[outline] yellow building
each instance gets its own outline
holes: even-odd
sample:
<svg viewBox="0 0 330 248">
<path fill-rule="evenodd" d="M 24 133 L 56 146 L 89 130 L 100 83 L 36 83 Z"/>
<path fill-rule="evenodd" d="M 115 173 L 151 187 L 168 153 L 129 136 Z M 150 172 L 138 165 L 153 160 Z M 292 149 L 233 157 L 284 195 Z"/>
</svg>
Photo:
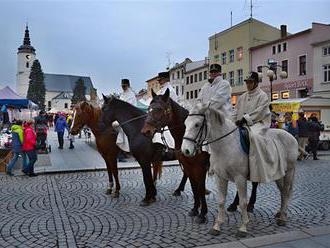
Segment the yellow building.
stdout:
<svg viewBox="0 0 330 248">
<path fill-rule="evenodd" d="M 156 94 L 160 89 L 160 85 L 158 81 L 159 78 L 158 75 L 150 79 L 146 80 L 147 86 L 147 93 L 148 97 L 152 97 L 151 90 L 153 90 Z"/>
<path fill-rule="evenodd" d="M 237 96 L 246 91 L 244 80 L 251 70 L 251 63 L 250 48 L 270 41 L 275 40 L 281 37 L 281 30 L 262 22 L 252 18 L 250 18 L 230 28 L 209 37 L 209 58 L 211 63 L 218 62 L 222 67 L 223 77 L 231 83 L 233 95 L 232 102 L 235 105 Z"/>
</svg>

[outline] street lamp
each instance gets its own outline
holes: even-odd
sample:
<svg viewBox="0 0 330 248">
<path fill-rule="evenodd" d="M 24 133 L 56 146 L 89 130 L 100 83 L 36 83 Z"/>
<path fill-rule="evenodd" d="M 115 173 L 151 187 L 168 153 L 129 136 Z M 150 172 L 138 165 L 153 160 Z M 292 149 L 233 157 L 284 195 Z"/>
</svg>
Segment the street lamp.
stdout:
<svg viewBox="0 0 330 248">
<path fill-rule="evenodd" d="M 282 65 L 278 65 L 277 62 L 273 61 L 268 61 L 268 65 L 263 65 L 262 68 L 266 68 L 268 69 L 266 73 L 266 74 L 270 81 L 270 85 L 271 103 L 273 100 L 273 96 L 272 83 L 275 78 L 276 80 L 276 75 L 274 71 L 275 71 L 277 67 L 283 69 Z M 283 79 L 287 78 L 287 72 L 282 70 L 279 74 L 280 78 Z M 259 76 L 259 78 L 262 78 L 262 73 L 260 72 L 258 72 Z"/>
</svg>

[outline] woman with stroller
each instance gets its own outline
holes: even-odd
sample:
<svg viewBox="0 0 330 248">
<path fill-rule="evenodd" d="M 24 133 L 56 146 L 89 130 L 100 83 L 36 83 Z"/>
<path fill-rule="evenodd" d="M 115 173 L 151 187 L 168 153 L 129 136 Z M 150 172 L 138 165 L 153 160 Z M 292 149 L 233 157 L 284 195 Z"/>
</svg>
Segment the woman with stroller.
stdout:
<svg viewBox="0 0 330 248">
<path fill-rule="evenodd" d="M 34 173 L 34 165 L 37 160 L 36 141 L 36 134 L 33 129 L 32 125 L 34 121 L 28 121 L 23 124 L 24 135 L 24 139 L 22 148 L 23 152 L 25 152 L 29 160 L 28 167 L 28 174 L 30 177 L 34 177 L 38 175 Z"/>
</svg>

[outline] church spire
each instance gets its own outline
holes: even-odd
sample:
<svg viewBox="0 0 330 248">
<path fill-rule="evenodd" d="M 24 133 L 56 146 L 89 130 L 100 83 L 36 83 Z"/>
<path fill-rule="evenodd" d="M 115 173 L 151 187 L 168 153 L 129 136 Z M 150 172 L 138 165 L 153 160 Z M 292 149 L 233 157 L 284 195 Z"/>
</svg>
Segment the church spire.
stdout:
<svg viewBox="0 0 330 248">
<path fill-rule="evenodd" d="M 29 33 L 28 24 L 26 24 L 25 33 L 23 43 L 18 49 L 18 53 L 24 53 L 22 52 L 29 53 L 35 54 L 35 49 L 31 44 Z"/>
</svg>

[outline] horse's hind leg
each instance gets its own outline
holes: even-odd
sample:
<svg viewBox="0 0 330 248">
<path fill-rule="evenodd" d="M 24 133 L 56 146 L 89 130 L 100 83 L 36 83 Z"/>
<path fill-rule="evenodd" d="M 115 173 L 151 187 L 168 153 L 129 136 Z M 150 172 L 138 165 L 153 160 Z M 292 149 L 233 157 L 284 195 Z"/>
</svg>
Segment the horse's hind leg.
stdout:
<svg viewBox="0 0 330 248">
<path fill-rule="evenodd" d="M 113 198 L 115 198 L 119 197 L 121 187 L 119 182 L 118 171 L 117 163 L 117 159 L 115 158 L 112 162 L 112 169 L 113 175 L 115 179 L 116 187 L 115 186 L 115 191 L 112 195 Z"/>
<path fill-rule="evenodd" d="M 248 215 L 247 212 L 247 183 L 245 178 L 241 177 L 235 180 L 239 196 L 239 205 L 241 212 L 241 219 L 242 223 L 238 231 L 237 235 L 240 237 L 245 237 L 247 234 L 247 225 L 249 221 Z"/>
<path fill-rule="evenodd" d="M 229 206 L 227 209 L 227 211 L 231 212 L 235 212 L 237 209 L 238 204 L 239 206 L 239 196 L 237 191 L 236 194 L 234 201 Z"/>
<path fill-rule="evenodd" d="M 173 196 L 180 196 L 181 194 L 182 191 L 183 193 L 184 189 L 184 188 L 188 178 L 186 174 L 183 171 L 183 176 L 181 181 L 179 187 L 174 191 Z"/>
<path fill-rule="evenodd" d="M 276 181 L 276 183 L 280 191 L 281 195 L 281 207 L 279 211 L 276 215 L 275 217 L 276 217 L 277 224 L 281 226 L 286 225 L 287 217 L 287 211 L 289 200 L 291 197 L 293 186 L 293 184 L 295 169 L 294 167 L 287 171 L 286 175 L 282 178 Z"/>
<path fill-rule="evenodd" d="M 250 199 L 248 204 L 247 209 L 248 212 L 253 213 L 254 207 L 255 201 L 256 203 L 256 198 L 257 192 L 258 182 L 252 182 L 252 189 Z"/>
<path fill-rule="evenodd" d="M 203 175 L 201 179 L 199 179 L 198 188 L 198 194 L 201 205 L 201 211 L 198 217 L 195 222 L 199 224 L 205 223 L 206 221 L 206 216 L 208 211 L 207 206 L 205 195 L 206 188 L 205 185 L 206 175 L 206 171 L 203 171 L 201 172 Z"/>
<path fill-rule="evenodd" d="M 198 184 L 195 182 L 190 178 L 189 178 L 191 185 L 191 187 L 193 192 L 194 202 L 194 206 L 192 210 L 190 211 L 189 211 L 188 215 L 192 217 L 195 216 L 197 216 L 199 213 L 198 209 L 199 209 L 200 204 L 200 200 L 198 199 L 200 199 L 198 195 Z"/>
<path fill-rule="evenodd" d="M 225 210 L 224 205 L 225 207 L 226 194 L 227 196 L 228 181 L 221 177 L 217 176 L 217 180 L 219 196 L 219 201 L 218 214 L 214 224 L 212 228 L 209 232 L 209 234 L 214 235 L 219 235 L 220 233 L 220 228 L 223 223 L 224 223 L 225 215 Z"/>
</svg>

